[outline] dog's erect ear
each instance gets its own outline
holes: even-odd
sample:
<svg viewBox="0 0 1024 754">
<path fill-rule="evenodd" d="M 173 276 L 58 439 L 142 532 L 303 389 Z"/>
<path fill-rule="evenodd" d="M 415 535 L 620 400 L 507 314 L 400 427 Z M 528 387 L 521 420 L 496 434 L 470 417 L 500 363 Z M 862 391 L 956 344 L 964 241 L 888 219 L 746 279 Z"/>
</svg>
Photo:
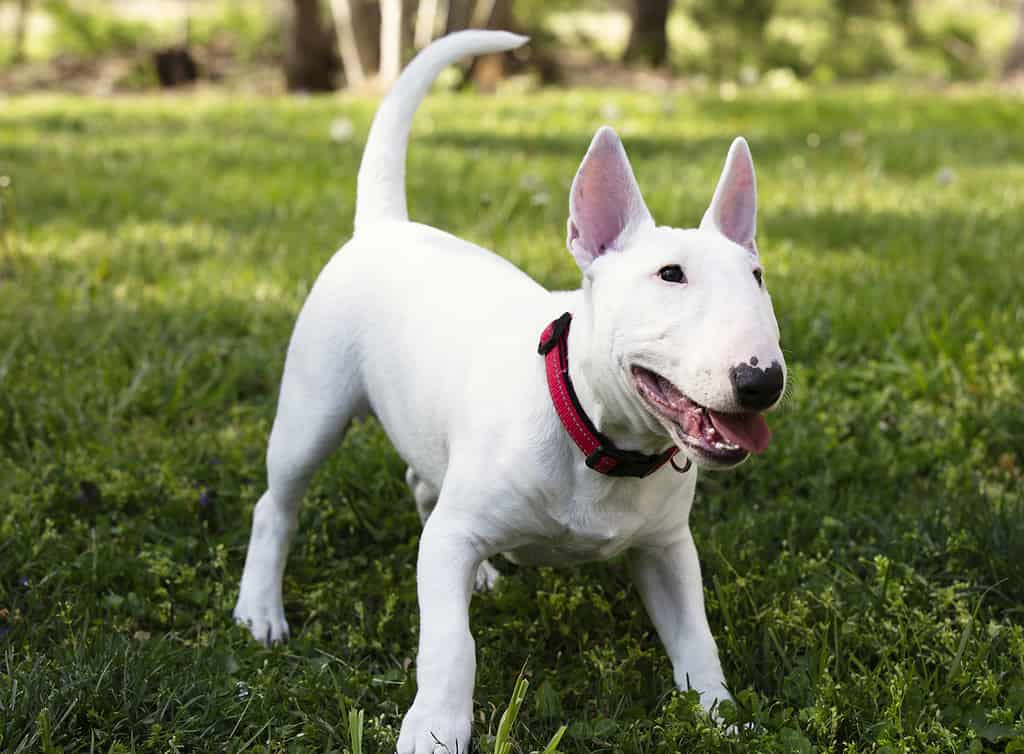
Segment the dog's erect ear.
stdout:
<svg viewBox="0 0 1024 754">
<path fill-rule="evenodd" d="M 574 179 L 570 194 L 570 209 L 567 234 L 567 247 L 584 273 L 592 262 L 607 251 L 616 249 L 628 234 L 646 224 L 654 224 L 642 197 L 627 156 L 618 135 L 610 127 L 604 126 L 597 131 Z"/>
<path fill-rule="evenodd" d="M 739 245 L 743 246 L 756 255 L 757 251 L 755 239 L 756 229 L 756 183 L 753 162 L 748 145 L 744 138 L 738 137 L 733 141 L 711 203 L 702 220 L 700 227 L 717 231 Z"/>
</svg>

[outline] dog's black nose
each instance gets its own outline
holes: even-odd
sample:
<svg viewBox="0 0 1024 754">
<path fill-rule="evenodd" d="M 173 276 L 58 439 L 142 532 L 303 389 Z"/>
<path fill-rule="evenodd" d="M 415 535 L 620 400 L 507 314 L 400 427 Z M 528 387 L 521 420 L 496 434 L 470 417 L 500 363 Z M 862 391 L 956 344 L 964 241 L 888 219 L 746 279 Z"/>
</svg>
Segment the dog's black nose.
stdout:
<svg viewBox="0 0 1024 754">
<path fill-rule="evenodd" d="M 742 408 L 752 411 L 759 411 L 771 407 L 781 396 L 784 386 L 784 372 L 779 362 L 773 362 L 767 369 L 761 369 L 746 363 L 732 367 L 729 373 L 736 400 Z"/>
</svg>

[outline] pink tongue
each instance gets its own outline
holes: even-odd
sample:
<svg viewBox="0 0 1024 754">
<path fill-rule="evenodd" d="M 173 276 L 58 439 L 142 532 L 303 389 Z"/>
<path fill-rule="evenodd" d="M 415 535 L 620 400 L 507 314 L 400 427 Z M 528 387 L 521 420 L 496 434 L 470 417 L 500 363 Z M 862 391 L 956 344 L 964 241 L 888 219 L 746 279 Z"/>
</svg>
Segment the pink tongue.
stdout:
<svg viewBox="0 0 1024 754">
<path fill-rule="evenodd" d="M 760 453 L 767 449 L 771 437 L 771 433 L 763 416 L 757 413 L 734 414 L 722 413 L 711 410 L 707 411 L 716 430 L 729 442 L 740 447 L 749 452 Z"/>
</svg>

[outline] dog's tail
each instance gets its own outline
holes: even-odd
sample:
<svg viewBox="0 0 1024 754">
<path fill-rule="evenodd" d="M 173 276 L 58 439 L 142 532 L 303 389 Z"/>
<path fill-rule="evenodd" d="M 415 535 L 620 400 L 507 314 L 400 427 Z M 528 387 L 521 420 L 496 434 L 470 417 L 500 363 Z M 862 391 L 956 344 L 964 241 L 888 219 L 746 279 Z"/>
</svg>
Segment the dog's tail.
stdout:
<svg viewBox="0 0 1024 754">
<path fill-rule="evenodd" d="M 516 48 L 528 41 L 527 37 L 508 32 L 496 31 L 468 30 L 451 34 L 436 41 L 423 49 L 405 69 L 379 107 L 371 126 L 358 175 L 355 220 L 355 231 L 381 220 L 408 220 L 405 181 L 406 150 L 412 117 L 433 81 L 443 68 L 466 56 L 498 52 Z"/>
</svg>

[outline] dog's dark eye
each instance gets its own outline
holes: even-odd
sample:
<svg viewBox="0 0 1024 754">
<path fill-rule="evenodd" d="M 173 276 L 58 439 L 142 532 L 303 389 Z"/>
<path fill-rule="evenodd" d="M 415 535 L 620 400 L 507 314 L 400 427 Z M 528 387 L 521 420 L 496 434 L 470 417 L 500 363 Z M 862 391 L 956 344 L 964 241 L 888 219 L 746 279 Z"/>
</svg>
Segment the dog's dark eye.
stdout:
<svg viewBox="0 0 1024 754">
<path fill-rule="evenodd" d="M 753 276 L 757 283 L 759 287 L 763 287 L 763 275 L 762 270 L 756 268 L 753 272 Z"/>
<path fill-rule="evenodd" d="M 687 279 L 685 274 L 679 265 L 669 265 L 659 270 L 659 277 L 666 282 L 675 283 L 686 283 Z"/>
</svg>

